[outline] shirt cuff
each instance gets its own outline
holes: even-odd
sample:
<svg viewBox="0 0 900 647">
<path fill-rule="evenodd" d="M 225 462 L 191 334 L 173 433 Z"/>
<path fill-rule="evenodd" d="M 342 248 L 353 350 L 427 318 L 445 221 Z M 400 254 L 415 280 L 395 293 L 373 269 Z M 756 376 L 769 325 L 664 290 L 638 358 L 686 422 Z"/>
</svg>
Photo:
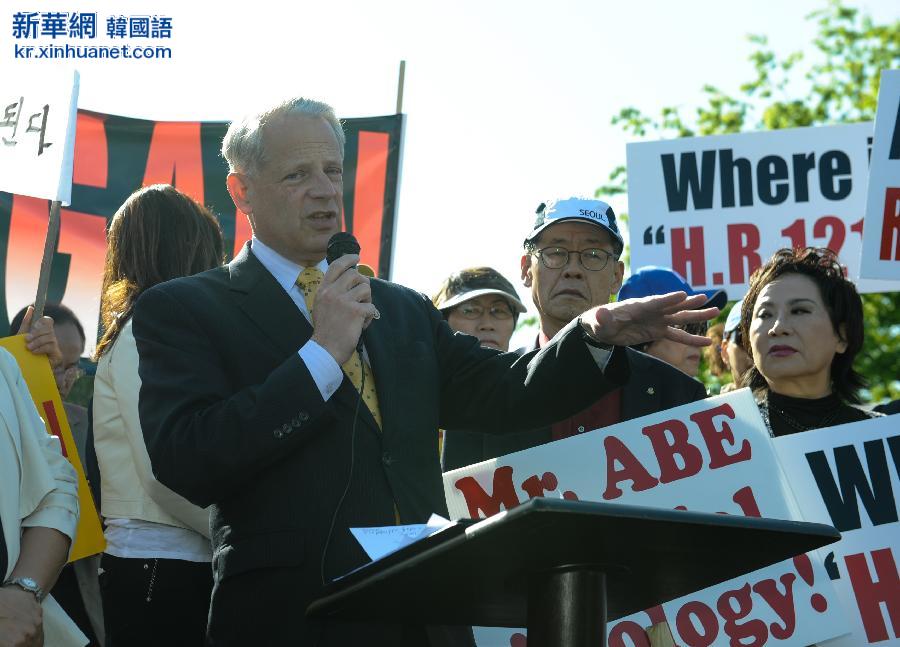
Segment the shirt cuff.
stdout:
<svg viewBox="0 0 900 647">
<path fill-rule="evenodd" d="M 310 339 L 299 349 L 298 354 L 308 369 L 324 401 L 328 401 L 339 387 L 343 379 L 343 372 L 331 354 L 316 342 Z"/>
</svg>

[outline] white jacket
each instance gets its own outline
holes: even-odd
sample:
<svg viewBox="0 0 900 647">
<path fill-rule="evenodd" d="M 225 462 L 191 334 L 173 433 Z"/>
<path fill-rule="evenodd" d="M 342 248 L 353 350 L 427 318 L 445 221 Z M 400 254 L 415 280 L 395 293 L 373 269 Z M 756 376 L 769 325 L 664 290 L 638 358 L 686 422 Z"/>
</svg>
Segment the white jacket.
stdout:
<svg viewBox="0 0 900 647">
<path fill-rule="evenodd" d="M 15 359 L 4 349 L 0 348 L 0 514 L 8 557 L 7 572 L 2 574 L 5 581 L 19 559 L 21 530 L 30 527 L 45 527 L 57 530 L 74 539 L 78 518 L 77 477 L 74 468 L 62 455 L 59 439 L 46 432 Z M 42 604 L 45 644 L 49 647 L 80 646 L 87 644 L 87 640 L 52 597 L 47 596 Z"/>
<path fill-rule="evenodd" d="M 209 514 L 207 510 L 197 507 L 157 481 L 154 477 L 139 420 L 138 401 L 141 385 L 138 369 L 139 358 L 132 330 L 132 321 L 129 320 L 98 363 L 94 385 L 93 418 L 94 443 L 101 475 L 101 514 L 107 518 L 136 519 L 190 529 L 209 538 Z"/>
</svg>

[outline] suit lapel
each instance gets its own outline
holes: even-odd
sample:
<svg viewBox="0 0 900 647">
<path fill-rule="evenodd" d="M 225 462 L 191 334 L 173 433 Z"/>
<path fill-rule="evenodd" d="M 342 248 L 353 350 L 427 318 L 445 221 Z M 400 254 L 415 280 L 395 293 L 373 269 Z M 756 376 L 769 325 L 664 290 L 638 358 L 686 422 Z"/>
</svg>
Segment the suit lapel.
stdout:
<svg viewBox="0 0 900 647">
<path fill-rule="evenodd" d="M 311 337 L 312 327 L 290 297 L 253 254 L 248 243 L 228 266 L 230 275 L 230 289 L 238 305 L 248 317 L 275 346 L 286 355 L 297 350 Z"/>
<path fill-rule="evenodd" d="M 389 428 L 397 416 L 393 406 L 396 400 L 390 396 L 395 392 L 396 378 L 396 363 L 392 360 L 395 354 L 387 322 L 380 320 L 375 320 L 363 333 L 363 340 L 375 378 L 376 388 L 382 420 L 382 430 Z M 382 287 L 377 279 L 371 282 L 373 303 L 380 312 L 385 312 Z M 373 429 L 379 431 L 374 419 L 370 413 L 367 417 L 370 421 Z"/>
</svg>

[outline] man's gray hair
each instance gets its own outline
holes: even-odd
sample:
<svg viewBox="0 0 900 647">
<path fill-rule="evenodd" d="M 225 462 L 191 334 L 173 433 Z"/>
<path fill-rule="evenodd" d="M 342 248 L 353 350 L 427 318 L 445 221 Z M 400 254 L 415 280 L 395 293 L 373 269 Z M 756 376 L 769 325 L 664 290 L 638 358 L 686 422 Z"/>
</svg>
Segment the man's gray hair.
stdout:
<svg viewBox="0 0 900 647">
<path fill-rule="evenodd" d="M 228 163 L 230 172 L 240 172 L 252 175 L 258 173 L 264 161 L 264 154 L 262 136 L 264 127 L 274 118 L 291 113 L 324 118 L 332 128 L 339 144 L 342 156 L 346 138 L 340 123 L 334 112 L 333 108 L 326 103 L 301 97 L 295 97 L 284 101 L 262 112 L 247 115 L 231 123 L 222 143 L 222 154 Z"/>
</svg>

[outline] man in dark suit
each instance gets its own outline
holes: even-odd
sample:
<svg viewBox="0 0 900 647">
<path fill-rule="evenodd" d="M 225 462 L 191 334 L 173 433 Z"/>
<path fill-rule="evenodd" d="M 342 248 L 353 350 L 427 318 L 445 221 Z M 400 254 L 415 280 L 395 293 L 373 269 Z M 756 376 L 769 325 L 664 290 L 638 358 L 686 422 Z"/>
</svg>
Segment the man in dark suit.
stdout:
<svg viewBox="0 0 900 647">
<path fill-rule="evenodd" d="M 570 198 L 540 205 L 535 223 L 525 242 L 525 250 L 521 260 L 522 280 L 531 289 L 541 326 L 537 339 L 531 346 L 515 351 L 520 354 L 543 348 L 556 333 L 587 309 L 607 304 L 623 283 L 624 265 L 619 259 L 623 249 L 623 242 L 613 209 L 602 200 Z M 552 425 L 511 434 L 491 435 L 471 431 L 445 430 L 442 463 L 445 471 L 454 469 L 673 407 L 706 397 L 706 390 L 702 384 L 669 364 L 627 347 L 623 352 L 624 383 L 617 389 L 599 388 L 591 405 L 574 415 Z M 542 400 L 549 401 L 553 396 L 545 394 Z"/>
<path fill-rule="evenodd" d="M 380 624 L 343 624 L 307 620 L 303 612 L 326 582 L 368 561 L 348 528 L 424 522 L 432 512 L 446 512 L 437 453 L 437 428 L 452 425 L 504 432 L 546 423 L 584 407 L 597 393 L 619 385 L 621 349 L 612 346 L 667 335 L 703 344 L 671 325 L 715 315 L 682 310 L 693 305 L 683 294 L 586 313 L 582 324 L 574 322 L 543 352 L 518 356 L 481 348 L 475 338 L 453 334 L 426 296 L 384 281 L 367 279 L 355 269 L 359 257 L 349 254 L 329 264 L 324 260 L 327 240 L 341 227 L 343 134 L 330 106 L 300 98 L 231 124 L 222 148 L 230 167 L 227 187 L 237 207 L 249 216 L 254 238 L 228 266 L 157 286 L 143 294 L 134 311 L 134 331 L 140 356 L 140 417 L 154 471 L 159 481 L 200 506 L 211 505 L 214 583 L 208 631 L 211 645 L 436 645 L 440 636 L 421 627 Z M 537 404 L 536 393 L 554 394 L 553 406 Z"/>
</svg>

